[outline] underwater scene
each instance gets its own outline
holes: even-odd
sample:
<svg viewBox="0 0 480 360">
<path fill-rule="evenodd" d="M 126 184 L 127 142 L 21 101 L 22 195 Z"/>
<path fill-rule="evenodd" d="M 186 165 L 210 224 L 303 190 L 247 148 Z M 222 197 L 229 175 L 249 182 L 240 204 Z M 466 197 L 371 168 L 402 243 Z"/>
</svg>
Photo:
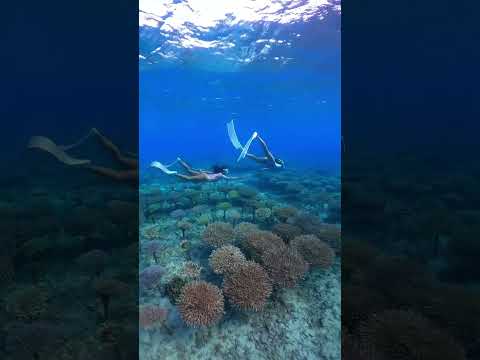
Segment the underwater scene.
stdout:
<svg viewBox="0 0 480 360">
<path fill-rule="evenodd" d="M 98 23 L 102 24 L 101 34 L 118 34 L 118 28 L 103 26 L 102 6 L 95 4 L 98 13 L 93 14 L 91 4 L 83 1 L 76 10 L 76 15 L 83 14 L 89 19 L 89 26 L 85 27 L 85 16 L 63 16 L 45 4 L 31 4 L 22 10 L 22 22 L 12 15 L 12 34 L 16 34 L 10 44 L 14 64 L 5 85 L 13 90 L 5 93 L 2 103 L 2 128 L 4 149 L 0 156 L 0 360 L 50 360 L 135 359 L 138 355 L 138 187 L 137 175 L 138 129 L 137 64 L 122 55 L 113 62 L 103 54 L 119 50 L 126 38 L 112 37 L 106 43 L 98 31 Z M 28 38 L 33 34 L 39 35 L 29 50 L 35 52 L 34 61 L 23 53 L 24 45 L 17 39 Z M 137 13 L 126 8 L 116 12 L 109 8 L 113 18 L 132 13 L 137 20 Z M 136 21 L 131 33 L 138 37 Z M 137 46 L 130 52 L 136 61 Z M 128 75 L 129 65 L 133 76 Z"/>
<path fill-rule="evenodd" d="M 340 359 L 341 334 L 340 297 L 341 250 L 340 187 L 341 146 L 340 119 L 340 3 L 336 1 L 162 1 L 140 0 L 139 107 L 140 154 L 139 198 L 140 210 L 139 277 L 139 359 Z"/>
</svg>

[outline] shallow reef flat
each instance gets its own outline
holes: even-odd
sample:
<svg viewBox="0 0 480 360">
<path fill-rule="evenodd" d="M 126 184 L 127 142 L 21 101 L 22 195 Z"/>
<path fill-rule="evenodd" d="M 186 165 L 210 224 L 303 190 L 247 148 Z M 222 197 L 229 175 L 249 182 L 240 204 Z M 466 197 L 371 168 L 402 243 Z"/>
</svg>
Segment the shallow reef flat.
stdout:
<svg viewBox="0 0 480 360">
<path fill-rule="evenodd" d="M 246 180 L 203 184 L 182 183 L 151 177 L 141 183 L 140 197 L 142 222 L 140 232 L 140 359 L 340 359 L 340 243 L 341 239 L 339 178 L 313 170 L 304 172 L 301 177 L 291 171 L 274 174 L 246 174 Z"/>
</svg>

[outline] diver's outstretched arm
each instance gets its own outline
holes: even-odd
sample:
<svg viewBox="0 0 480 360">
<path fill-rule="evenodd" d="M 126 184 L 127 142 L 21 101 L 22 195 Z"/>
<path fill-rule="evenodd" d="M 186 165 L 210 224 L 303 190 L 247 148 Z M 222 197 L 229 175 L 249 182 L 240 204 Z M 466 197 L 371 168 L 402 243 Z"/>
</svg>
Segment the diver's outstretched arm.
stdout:
<svg viewBox="0 0 480 360">
<path fill-rule="evenodd" d="M 91 132 L 96 135 L 104 146 L 109 150 L 110 150 L 117 161 L 131 168 L 137 168 L 138 166 L 138 160 L 136 159 L 123 156 L 121 152 L 117 146 L 109 139 L 99 132 L 96 128 L 92 128 Z"/>
<path fill-rule="evenodd" d="M 180 178 L 184 180 L 191 181 L 201 181 L 205 180 L 205 176 L 201 174 L 194 175 L 190 176 L 182 174 L 181 174 L 175 173 L 177 174 L 172 174 L 175 176 Z"/>
<path fill-rule="evenodd" d="M 235 177 L 225 176 L 224 174 L 223 178 L 227 180 L 234 180 L 241 179 L 241 177 Z"/>
<path fill-rule="evenodd" d="M 261 144 L 265 154 L 267 158 L 273 162 L 275 162 L 275 158 L 269 149 L 265 141 L 258 135 L 257 137 Z"/>
</svg>

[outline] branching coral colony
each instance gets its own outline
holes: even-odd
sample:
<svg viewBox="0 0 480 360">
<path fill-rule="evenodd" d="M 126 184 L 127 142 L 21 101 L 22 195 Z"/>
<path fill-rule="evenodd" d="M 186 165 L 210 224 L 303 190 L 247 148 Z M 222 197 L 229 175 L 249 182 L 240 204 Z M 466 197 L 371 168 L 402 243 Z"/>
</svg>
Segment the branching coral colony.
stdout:
<svg viewBox="0 0 480 360">
<path fill-rule="evenodd" d="M 160 263 L 161 253 L 167 247 L 160 245 L 166 240 L 156 240 L 162 236 L 144 236 L 145 245 L 141 248 L 148 263 L 140 273 L 142 286 L 148 290 L 158 285 L 163 277 L 170 279 L 163 285 L 163 292 L 177 308 L 183 323 L 190 327 L 209 327 L 220 322 L 226 311 L 240 311 L 255 312 L 262 311 L 269 301 L 274 301 L 274 293 L 280 289 L 297 287 L 312 268 L 326 269 L 331 267 L 335 261 L 336 247 L 331 245 L 340 243 L 340 230 L 335 225 L 323 223 L 319 218 L 260 195 L 255 189 L 244 187 L 229 187 L 218 189 L 207 187 L 198 192 L 209 196 L 197 196 L 195 207 L 181 211 L 182 219 L 173 223 L 172 233 L 178 243 L 187 241 L 192 244 L 192 251 L 197 250 L 192 261 L 183 262 L 183 267 L 175 274 L 168 275 L 163 268 L 166 263 Z M 166 313 L 153 304 L 143 304 L 142 309 L 142 328 L 151 329 L 165 323 Z M 206 271 L 196 271 L 194 276 L 187 276 L 194 269 L 201 269 L 200 262 Z M 167 213 L 165 218 L 175 218 L 169 206 L 170 217 Z M 221 211 L 221 216 L 212 216 L 212 212 Z M 192 190 L 187 188 L 182 192 L 190 194 Z M 177 234 L 176 229 L 182 230 L 181 236 Z M 184 196 L 177 189 L 179 198 Z M 181 212 L 174 210 L 175 215 Z"/>
</svg>

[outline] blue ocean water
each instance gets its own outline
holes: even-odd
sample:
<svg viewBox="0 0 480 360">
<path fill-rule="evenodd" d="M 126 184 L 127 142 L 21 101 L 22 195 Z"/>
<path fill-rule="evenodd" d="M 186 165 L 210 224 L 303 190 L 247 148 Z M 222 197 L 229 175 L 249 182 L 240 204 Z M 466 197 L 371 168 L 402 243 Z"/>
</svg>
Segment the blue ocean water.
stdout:
<svg viewBox="0 0 480 360">
<path fill-rule="evenodd" d="M 212 41 L 227 39 L 237 45 L 232 49 L 213 49 L 200 47 L 167 47 L 170 37 L 162 37 L 162 32 L 153 36 L 151 27 L 145 26 L 140 29 L 141 68 L 140 73 L 140 152 L 143 165 L 147 165 L 155 159 L 170 164 L 178 155 L 203 166 L 220 162 L 234 165 L 236 154 L 227 137 L 226 123 L 234 118 L 240 142 L 245 142 L 253 131 L 257 131 L 267 142 L 274 154 L 284 159 L 289 168 L 313 167 L 338 173 L 340 164 L 340 11 L 324 10 L 305 22 L 281 23 L 254 22 L 246 29 L 246 25 L 218 25 L 199 39 L 207 38 Z M 160 57 L 158 49 L 169 53 Z M 271 46 L 258 49 L 265 42 Z M 248 43 L 241 40 L 248 36 Z"/>
</svg>

